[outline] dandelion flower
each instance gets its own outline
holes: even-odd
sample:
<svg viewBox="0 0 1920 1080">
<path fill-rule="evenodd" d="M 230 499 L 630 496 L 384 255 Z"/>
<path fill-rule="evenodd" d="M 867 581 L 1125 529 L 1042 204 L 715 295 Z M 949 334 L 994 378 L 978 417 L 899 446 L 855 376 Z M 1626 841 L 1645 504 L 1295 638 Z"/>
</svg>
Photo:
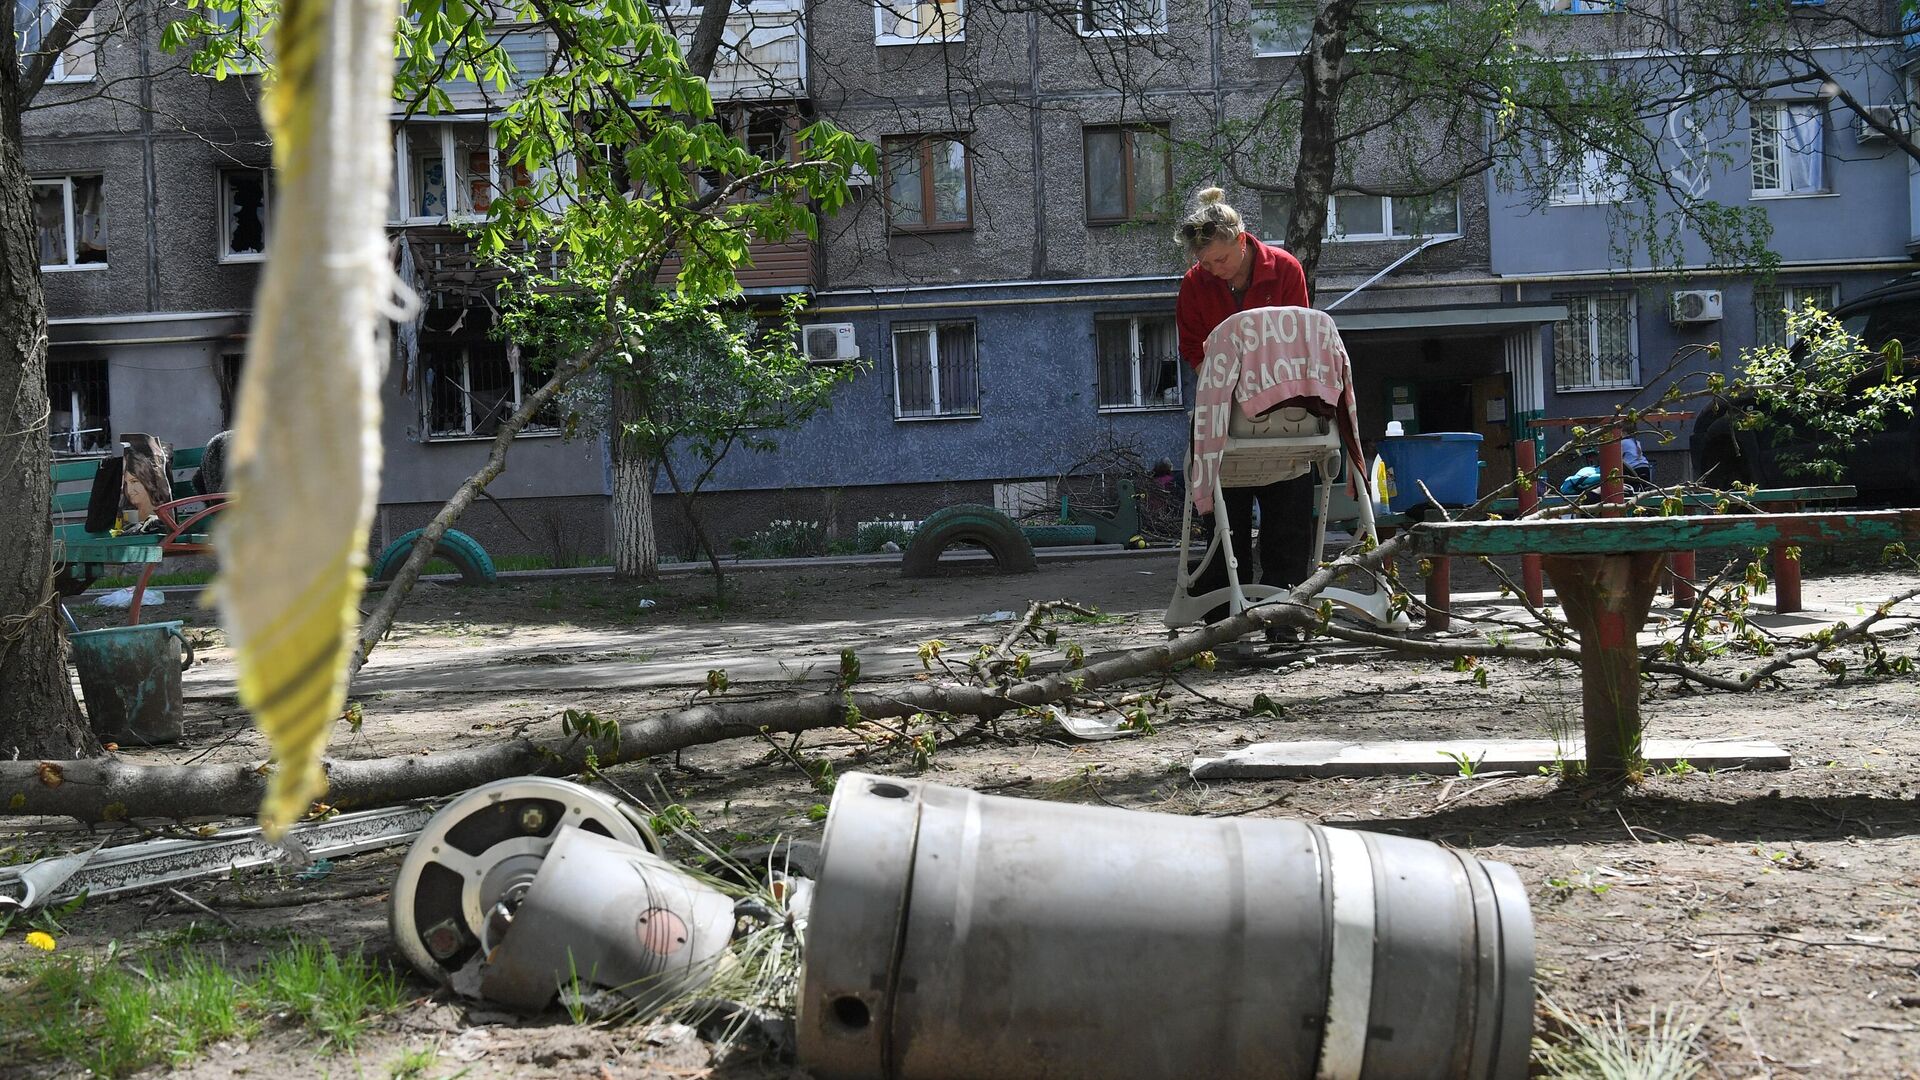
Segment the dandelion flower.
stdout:
<svg viewBox="0 0 1920 1080">
<path fill-rule="evenodd" d="M 56 948 L 55 939 L 50 935 L 41 931 L 33 931 L 26 935 L 25 941 L 28 945 L 41 950 L 51 952 Z"/>
</svg>

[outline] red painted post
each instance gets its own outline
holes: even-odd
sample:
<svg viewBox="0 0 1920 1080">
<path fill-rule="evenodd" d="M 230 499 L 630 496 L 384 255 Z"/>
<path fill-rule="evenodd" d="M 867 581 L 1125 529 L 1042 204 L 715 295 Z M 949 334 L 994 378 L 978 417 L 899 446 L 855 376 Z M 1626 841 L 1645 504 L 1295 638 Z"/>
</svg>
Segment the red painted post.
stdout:
<svg viewBox="0 0 1920 1080">
<path fill-rule="evenodd" d="M 1801 568 L 1799 559 L 1788 557 L 1787 548 L 1800 546 L 1796 541 L 1783 539 L 1770 544 L 1770 549 L 1775 597 L 1775 611 L 1780 614 L 1797 613 L 1803 610 L 1801 582 Z M 1796 503 L 1785 506 L 1788 512 L 1798 512 L 1802 507 Z"/>
<path fill-rule="evenodd" d="M 1600 446 L 1600 466 L 1603 478 L 1602 489 L 1603 516 L 1623 516 L 1625 512 L 1625 498 L 1623 453 L 1618 429 L 1609 429 L 1606 439 Z"/>
<path fill-rule="evenodd" d="M 1429 556 L 1429 571 L 1426 578 L 1426 600 L 1428 609 L 1424 628 L 1431 631 L 1446 631 L 1450 625 L 1450 576 L 1451 560 L 1442 555 Z"/>
<path fill-rule="evenodd" d="M 1538 504 L 1537 450 L 1535 441 L 1529 436 L 1515 440 L 1516 466 L 1523 479 L 1518 492 L 1518 513 L 1522 518 L 1534 511 Z M 1541 556 L 1537 554 L 1522 555 L 1522 575 L 1523 587 L 1529 602 L 1537 607 L 1544 605 L 1544 587 Z"/>
<path fill-rule="evenodd" d="M 1696 595 L 1694 576 L 1696 572 L 1696 560 L 1694 550 L 1672 552 L 1670 556 L 1670 564 L 1674 579 L 1673 601 L 1675 607 L 1684 607 L 1692 604 Z"/>
</svg>

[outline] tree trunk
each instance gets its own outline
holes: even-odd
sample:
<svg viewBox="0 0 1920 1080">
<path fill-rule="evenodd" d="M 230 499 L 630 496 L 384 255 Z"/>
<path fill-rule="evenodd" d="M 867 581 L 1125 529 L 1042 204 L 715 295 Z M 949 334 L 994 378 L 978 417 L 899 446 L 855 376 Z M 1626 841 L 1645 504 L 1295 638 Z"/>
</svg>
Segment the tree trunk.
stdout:
<svg viewBox="0 0 1920 1080">
<path fill-rule="evenodd" d="M 659 553 L 653 510 L 653 492 L 657 465 L 646 451 L 640 438 L 628 432 L 627 425 L 638 422 L 644 417 L 640 391 L 622 376 L 613 380 L 610 433 L 613 477 L 612 505 L 613 527 L 613 563 L 616 579 L 651 581 L 657 578 Z"/>
<path fill-rule="evenodd" d="M 1293 206 L 1287 228 L 1287 245 L 1303 266 L 1311 290 L 1321 252 L 1338 151 L 1339 113 L 1347 32 L 1358 0 L 1333 0 L 1318 8 L 1309 47 L 1299 64 L 1303 78 L 1301 96 L 1300 153 L 1296 169 Z"/>
<path fill-rule="evenodd" d="M 0 757 L 85 757 L 101 752 L 83 719 L 68 676 L 65 641 L 53 587 L 46 309 L 37 262 L 38 247 L 23 153 L 18 64 L 10 41 L 0 51 L 0 338 L 0 501 L 11 529 L 0 564 Z"/>
<path fill-rule="evenodd" d="M 706 555 L 714 580 L 715 603 L 724 605 L 726 598 L 726 577 L 719 555 L 708 533 L 703 519 L 698 510 L 697 503 L 701 485 L 698 481 L 690 488 L 683 487 L 669 459 L 663 457 L 660 464 L 667 476 L 670 484 L 681 505 L 690 528 L 701 551 Z"/>
</svg>

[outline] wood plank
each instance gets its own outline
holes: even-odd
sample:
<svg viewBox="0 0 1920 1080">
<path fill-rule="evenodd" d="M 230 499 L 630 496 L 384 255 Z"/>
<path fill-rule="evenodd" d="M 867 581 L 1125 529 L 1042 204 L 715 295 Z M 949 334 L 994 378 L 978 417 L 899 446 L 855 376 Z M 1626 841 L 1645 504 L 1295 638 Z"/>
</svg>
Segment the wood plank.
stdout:
<svg viewBox="0 0 1920 1080">
<path fill-rule="evenodd" d="M 160 536 L 155 533 L 135 537 L 68 539 L 54 537 L 53 556 L 56 563 L 79 564 L 104 564 L 108 565 L 158 563 L 163 559 Z"/>
<path fill-rule="evenodd" d="M 1464 753 L 1476 773 L 1504 772 L 1534 775 L 1543 767 L 1551 769 L 1557 761 L 1585 762 L 1583 740 L 1558 743 L 1549 739 L 1465 739 L 1455 740 L 1359 742 L 1327 741 L 1261 743 L 1212 755 L 1198 755 L 1189 772 L 1195 780 L 1225 780 L 1356 777 L 1395 775 L 1457 776 L 1461 767 L 1452 755 Z M 1642 751 L 1651 768 L 1669 768 L 1682 759 L 1696 769 L 1785 769 L 1791 765 L 1790 753 L 1770 742 L 1747 740 L 1648 739 Z"/>
<path fill-rule="evenodd" d="M 1854 541 L 1889 542 L 1920 538 L 1920 509 L 1718 516 L 1668 516 L 1636 518 L 1462 522 L 1421 524 L 1407 531 L 1416 553 L 1455 556 L 1530 554 L 1609 554 L 1725 547 L 1762 547 L 1780 541 L 1799 544 Z"/>
<path fill-rule="evenodd" d="M 1657 510 L 1662 508 L 1669 499 L 1677 499 L 1688 508 L 1717 509 L 1724 505 L 1735 507 L 1741 504 L 1764 505 L 1779 503 L 1834 503 L 1846 501 L 1857 497 L 1857 489 L 1851 486 L 1828 486 L 1770 489 L 1761 489 L 1750 495 L 1727 492 L 1689 492 L 1674 496 L 1652 493 L 1638 495 L 1633 501 L 1635 505 Z M 1504 498 L 1490 503 L 1486 509 L 1492 513 L 1511 513 L 1519 510 L 1517 498 Z M 1569 498 L 1556 492 L 1543 496 L 1543 501 L 1562 503 L 1570 502 Z"/>
</svg>

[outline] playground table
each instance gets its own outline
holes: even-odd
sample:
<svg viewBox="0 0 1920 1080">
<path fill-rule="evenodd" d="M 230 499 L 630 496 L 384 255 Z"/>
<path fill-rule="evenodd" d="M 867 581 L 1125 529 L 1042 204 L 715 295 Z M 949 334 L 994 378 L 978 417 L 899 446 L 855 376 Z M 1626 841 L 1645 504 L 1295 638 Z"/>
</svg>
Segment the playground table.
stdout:
<svg viewBox="0 0 1920 1080">
<path fill-rule="evenodd" d="M 1846 541 L 1894 542 L 1920 539 L 1920 510 L 1907 510 L 1551 520 L 1511 520 L 1419 524 L 1408 530 L 1414 552 L 1429 557 L 1540 554 L 1571 626 L 1579 633 L 1585 741 L 1590 775 L 1617 776 L 1639 757 L 1641 735 L 1638 635 L 1646 620 L 1668 552 L 1708 547 L 1771 547 Z"/>
<path fill-rule="evenodd" d="M 1670 503 L 1678 503 L 1682 512 L 1731 513 L 1730 507 L 1751 505 L 1778 512 L 1796 512 L 1810 506 L 1845 502 L 1857 494 L 1851 486 L 1824 486 L 1757 490 L 1753 494 L 1706 492 L 1666 495 L 1656 492 L 1636 493 L 1631 502 L 1585 504 L 1616 513 L 1639 509 L 1663 512 Z M 1776 612 L 1784 614 L 1798 612 L 1803 608 L 1799 559 L 1787 557 L 1794 543 L 1783 541 L 1769 545 Z M 1445 630 L 1450 626 L 1450 559 L 1432 555 L 1426 575 L 1427 630 Z M 1694 600 L 1695 551 L 1689 549 L 1672 551 L 1671 568 L 1674 578 L 1674 605 L 1686 606 Z M 1520 552 L 1527 570 L 1524 587 L 1532 604 L 1545 602 L 1536 565 L 1542 553 Z M 1509 514 L 1531 510 L 1515 499 L 1501 499 L 1487 506 L 1488 513 Z M 1395 514 L 1398 520 L 1386 522 L 1381 531 L 1390 536 L 1392 527 L 1405 528 L 1409 521 Z M 1538 499 L 1550 506 L 1557 502 L 1575 504 L 1554 492 Z"/>
<path fill-rule="evenodd" d="M 53 555 L 56 566 L 65 568 L 65 580 L 72 582 L 71 595 L 111 566 L 130 565 L 141 568 L 128 614 L 128 625 L 138 625 L 147 586 L 156 568 L 166 557 L 209 554 L 213 551 L 205 531 L 205 520 L 228 505 L 224 493 L 198 493 L 196 477 L 204 455 L 204 447 L 174 450 L 168 462 L 176 498 L 155 508 L 166 528 L 166 532 L 116 536 L 87 532 L 80 520 L 57 521 L 84 513 L 101 458 L 58 459 L 50 469 L 54 488 L 52 510 L 55 516 Z"/>
</svg>

